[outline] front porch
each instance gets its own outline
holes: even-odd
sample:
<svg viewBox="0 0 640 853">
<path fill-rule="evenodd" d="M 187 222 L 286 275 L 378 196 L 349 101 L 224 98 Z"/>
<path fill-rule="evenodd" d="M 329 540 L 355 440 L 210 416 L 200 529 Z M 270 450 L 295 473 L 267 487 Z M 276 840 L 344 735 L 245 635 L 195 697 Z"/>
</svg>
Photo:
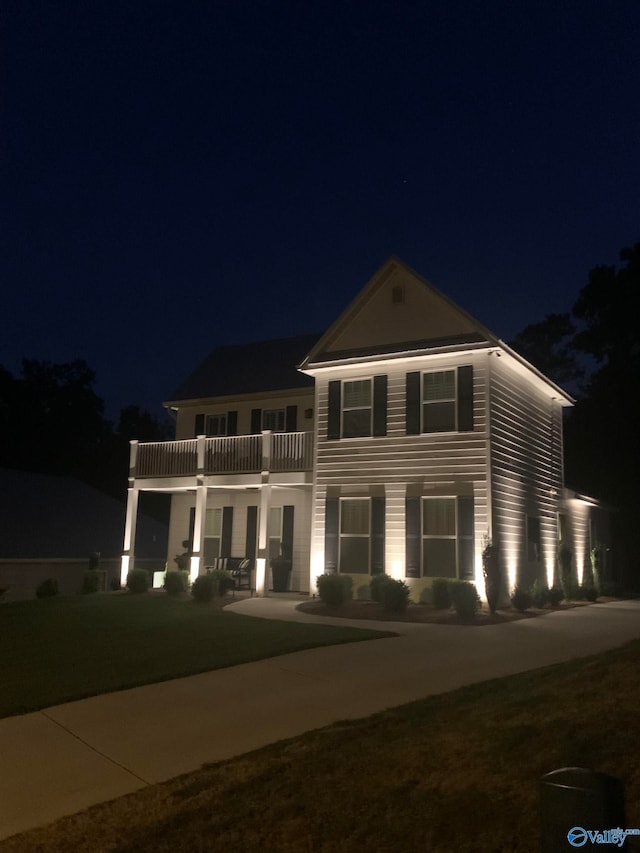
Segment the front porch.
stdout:
<svg viewBox="0 0 640 853">
<path fill-rule="evenodd" d="M 225 519 L 233 517 L 233 506 L 237 505 L 247 526 L 233 532 L 234 543 L 233 552 L 220 551 L 220 557 L 238 553 L 255 560 L 255 585 L 257 595 L 264 595 L 268 576 L 269 540 L 269 520 L 275 495 L 284 494 L 310 494 L 312 480 L 313 434 L 308 432 L 278 433 L 264 431 L 260 434 L 212 438 L 204 436 L 181 441 L 145 443 L 131 442 L 129 482 L 124 543 L 121 564 L 121 583 L 125 585 L 128 572 L 135 564 L 135 539 L 139 491 L 167 492 L 188 500 L 192 515 L 189 536 L 191 543 L 190 576 L 193 581 L 205 567 L 205 524 L 211 496 L 215 505 L 225 507 Z M 252 504 L 250 517 L 246 515 L 248 502 Z M 286 502 L 299 503 L 289 497 Z M 178 537 L 181 542 L 185 537 L 184 533 Z"/>
</svg>

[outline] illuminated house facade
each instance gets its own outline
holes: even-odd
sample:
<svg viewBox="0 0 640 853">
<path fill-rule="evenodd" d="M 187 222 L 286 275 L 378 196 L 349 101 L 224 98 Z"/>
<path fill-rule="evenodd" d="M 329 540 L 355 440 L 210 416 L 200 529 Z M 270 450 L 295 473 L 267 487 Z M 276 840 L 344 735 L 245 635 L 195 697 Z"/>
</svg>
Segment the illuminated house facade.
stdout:
<svg viewBox="0 0 640 853">
<path fill-rule="evenodd" d="M 255 563 L 254 585 L 259 595 L 271 589 L 270 559 L 281 553 L 293 561 L 289 589 L 313 594 L 317 575 L 336 571 L 352 575 L 356 590 L 378 571 L 406 580 L 416 601 L 435 576 L 474 580 L 482 593 L 482 551 L 488 536 L 498 545 L 510 588 L 545 576 L 551 584 L 561 534 L 576 556 L 578 579 L 589 554 L 589 500 L 565 493 L 563 478 L 562 411 L 573 399 L 397 258 L 385 263 L 324 335 L 218 349 L 200 366 L 166 404 L 176 415 L 176 442 L 132 444 L 128 507 L 122 568 L 123 579 L 133 562 L 138 493 L 145 489 L 172 493 L 168 564 L 189 546 L 192 579 L 223 557 L 248 557 Z"/>
</svg>

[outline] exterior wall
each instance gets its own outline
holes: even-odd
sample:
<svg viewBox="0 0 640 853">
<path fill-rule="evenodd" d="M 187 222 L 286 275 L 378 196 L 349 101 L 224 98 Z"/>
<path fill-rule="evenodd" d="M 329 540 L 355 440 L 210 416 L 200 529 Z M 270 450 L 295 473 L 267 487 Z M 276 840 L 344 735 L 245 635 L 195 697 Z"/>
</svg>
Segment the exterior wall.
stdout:
<svg viewBox="0 0 640 853">
<path fill-rule="evenodd" d="M 309 418 L 305 417 L 305 410 L 314 408 L 314 389 L 303 389 L 283 393 L 279 392 L 268 394 L 245 396 L 241 398 L 226 398 L 213 401 L 196 401 L 182 404 L 177 412 L 176 431 L 176 439 L 180 440 L 195 437 L 195 419 L 197 414 L 214 415 L 237 411 L 238 415 L 237 435 L 251 435 L 251 413 L 254 408 L 269 409 L 284 409 L 288 406 L 294 405 L 298 406 L 297 431 L 314 431 L 314 417 Z"/>
<path fill-rule="evenodd" d="M 487 354 L 489 375 L 491 487 L 493 520 L 491 535 L 500 548 L 503 564 L 506 568 L 510 589 L 518 583 L 529 585 L 537 577 L 553 583 L 558 538 L 557 519 L 563 485 L 562 458 L 562 409 L 560 403 L 524 377 L 505 357 L 500 358 Z M 541 554 L 538 563 L 527 560 L 527 518 L 539 518 Z"/>
<path fill-rule="evenodd" d="M 308 592 L 311 489 L 307 488 L 282 488 L 278 487 L 271 490 L 271 507 L 294 506 L 292 569 L 290 584 L 290 591 Z M 211 490 L 208 495 L 207 509 L 233 506 L 233 515 L 231 549 L 231 556 L 256 556 L 245 554 L 246 540 L 247 507 L 252 506 L 260 507 L 260 492 L 256 490 Z M 188 494 L 173 495 L 172 499 L 168 562 L 169 568 L 176 568 L 175 555 L 183 553 L 182 541 L 188 538 L 190 509 L 195 506 L 195 496 Z M 271 586 L 269 574 L 267 574 L 267 589 Z"/>
<path fill-rule="evenodd" d="M 427 356 L 402 362 L 396 361 L 380 362 L 362 367 L 323 369 L 316 379 L 317 428 L 313 504 L 313 529 L 311 545 L 312 592 L 315 586 L 315 577 L 324 572 L 325 503 L 326 497 L 385 496 L 385 572 L 398 578 L 405 579 L 405 497 L 410 496 L 452 496 L 472 495 L 474 499 L 476 567 L 476 579 L 481 578 L 481 556 L 483 536 L 488 527 L 487 506 L 486 353 L 468 353 L 460 356 Z M 471 364 L 474 369 L 474 428 L 471 432 L 406 434 L 406 371 L 448 369 Z M 335 379 L 348 380 L 387 374 L 387 436 L 328 440 L 328 382 Z M 430 578 L 408 579 L 415 599 L 431 583 Z M 354 575 L 354 589 L 369 581 L 366 575 Z"/>
</svg>

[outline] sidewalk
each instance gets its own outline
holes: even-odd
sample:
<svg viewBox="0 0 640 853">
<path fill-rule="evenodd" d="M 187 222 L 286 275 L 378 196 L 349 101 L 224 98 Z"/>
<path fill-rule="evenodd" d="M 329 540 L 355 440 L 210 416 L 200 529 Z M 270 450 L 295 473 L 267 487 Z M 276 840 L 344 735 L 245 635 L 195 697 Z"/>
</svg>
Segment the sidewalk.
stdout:
<svg viewBox="0 0 640 853">
<path fill-rule="evenodd" d="M 640 602 L 624 601 L 553 613 L 543 617 L 481 628 L 353 621 L 348 624 L 397 631 L 398 637 L 303 651 L 245 665 L 77 701 L 30 714 L 0 720 L 0 839 L 200 767 L 204 763 L 226 759 L 284 738 L 292 737 L 341 719 L 364 717 L 386 708 L 468 684 L 602 651 L 640 636 Z M 343 620 L 307 616 L 296 611 L 295 599 L 251 598 L 230 605 L 235 612 L 261 617 L 345 624 Z"/>
</svg>

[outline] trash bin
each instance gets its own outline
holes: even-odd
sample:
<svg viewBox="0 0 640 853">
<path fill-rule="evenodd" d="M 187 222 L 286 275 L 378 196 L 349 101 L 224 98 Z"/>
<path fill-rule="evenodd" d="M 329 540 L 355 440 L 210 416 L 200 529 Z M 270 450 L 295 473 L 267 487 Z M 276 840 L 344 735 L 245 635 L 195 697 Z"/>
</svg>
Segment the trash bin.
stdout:
<svg viewBox="0 0 640 853">
<path fill-rule="evenodd" d="M 622 782 L 615 777 L 578 767 L 564 767 L 551 772 L 542 777 L 540 784 L 541 853 L 563 852 L 587 845 L 588 840 L 586 830 L 602 832 L 616 828 L 624 828 L 624 792 Z M 572 829 L 576 830 L 570 839 L 569 834 Z"/>
</svg>

